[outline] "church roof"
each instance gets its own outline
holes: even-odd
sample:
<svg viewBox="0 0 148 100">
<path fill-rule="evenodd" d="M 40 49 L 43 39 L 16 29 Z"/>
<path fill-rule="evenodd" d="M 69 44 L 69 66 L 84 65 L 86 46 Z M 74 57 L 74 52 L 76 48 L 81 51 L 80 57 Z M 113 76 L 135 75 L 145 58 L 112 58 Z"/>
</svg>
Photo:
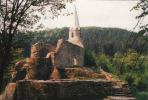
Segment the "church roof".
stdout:
<svg viewBox="0 0 148 100">
<path fill-rule="evenodd" d="M 74 26 L 73 24 L 72 28 L 80 29 L 79 21 L 77 11 L 75 4 L 74 6 Z"/>
</svg>

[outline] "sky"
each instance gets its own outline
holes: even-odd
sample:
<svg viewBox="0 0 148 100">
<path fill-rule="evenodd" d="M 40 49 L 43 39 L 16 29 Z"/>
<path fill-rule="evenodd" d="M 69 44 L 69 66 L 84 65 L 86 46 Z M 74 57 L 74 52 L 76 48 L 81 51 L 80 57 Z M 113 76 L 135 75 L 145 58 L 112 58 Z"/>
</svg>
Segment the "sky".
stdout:
<svg viewBox="0 0 148 100">
<path fill-rule="evenodd" d="M 83 27 L 91 26 L 102 27 L 112 27 L 125 29 L 133 31 L 133 29 L 136 24 L 138 20 L 135 18 L 138 14 L 140 12 L 136 11 L 131 11 L 132 7 L 136 5 L 138 1 L 136 0 L 76 0 L 76 2 L 69 4 L 67 4 L 66 8 L 69 12 L 73 12 L 74 10 L 74 6 L 73 8 L 74 3 L 76 5 L 79 19 L 80 26 Z M 50 19 L 42 19 L 41 21 L 45 28 L 56 28 L 69 27 L 73 25 L 74 19 L 73 15 L 66 16 L 62 16 L 62 15 L 53 20 L 49 18 Z"/>
</svg>

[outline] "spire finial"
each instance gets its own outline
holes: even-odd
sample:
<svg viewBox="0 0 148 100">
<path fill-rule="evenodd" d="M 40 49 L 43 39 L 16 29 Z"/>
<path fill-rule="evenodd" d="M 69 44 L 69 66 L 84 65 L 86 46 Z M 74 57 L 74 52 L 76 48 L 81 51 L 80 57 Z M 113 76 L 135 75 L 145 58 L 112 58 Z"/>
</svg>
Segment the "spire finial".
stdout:
<svg viewBox="0 0 148 100">
<path fill-rule="evenodd" d="M 74 6 L 74 28 L 78 28 L 79 29 L 80 28 L 79 23 L 79 21 L 77 11 L 75 3 Z"/>
</svg>

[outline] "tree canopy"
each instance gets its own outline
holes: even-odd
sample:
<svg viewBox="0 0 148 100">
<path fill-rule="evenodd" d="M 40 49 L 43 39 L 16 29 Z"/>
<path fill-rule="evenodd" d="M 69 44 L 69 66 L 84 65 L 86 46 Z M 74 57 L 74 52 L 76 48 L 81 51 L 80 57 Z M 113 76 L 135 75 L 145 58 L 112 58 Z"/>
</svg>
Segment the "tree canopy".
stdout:
<svg viewBox="0 0 148 100">
<path fill-rule="evenodd" d="M 73 0 L 34 0 L 0 0 L 0 49 L 1 47 L 0 52 L 0 90 L 1 88 L 1 87 L 3 79 L 3 73 L 5 68 L 9 63 L 11 56 L 14 44 L 13 45 L 14 37 L 17 35 L 21 32 L 25 30 L 29 30 L 34 27 L 32 26 L 37 23 L 46 12 L 49 12 L 54 17 L 56 17 L 60 15 L 62 8 L 63 10 L 66 6 L 66 2 L 72 2 Z"/>
<path fill-rule="evenodd" d="M 136 6 L 133 7 L 134 10 L 142 11 L 141 12 L 136 18 L 139 19 L 139 22 L 142 21 L 147 17 L 148 17 L 148 0 L 139 0 L 139 1 Z M 148 23 L 144 23 L 146 24 L 140 25 L 140 30 L 141 28 L 140 32 L 141 34 L 145 34 L 143 33 L 148 32 Z"/>
</svg>

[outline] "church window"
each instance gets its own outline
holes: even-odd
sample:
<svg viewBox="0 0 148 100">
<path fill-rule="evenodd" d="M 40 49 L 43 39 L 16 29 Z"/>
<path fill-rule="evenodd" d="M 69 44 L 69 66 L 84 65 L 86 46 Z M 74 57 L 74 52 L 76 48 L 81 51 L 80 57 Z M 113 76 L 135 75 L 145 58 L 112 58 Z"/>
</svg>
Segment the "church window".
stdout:
<svg viewBox="0 0 148 100">
<path fill-rule="evenodd" d="M 74 61 L 74 65 L 78 65 L 77 59 L 75 58 L 72 60 Z"/>
<path fill-rule="evenodd" d="M 73 31 L 72 33 L 72 37 L 74 37 Z"/>
</svg>

